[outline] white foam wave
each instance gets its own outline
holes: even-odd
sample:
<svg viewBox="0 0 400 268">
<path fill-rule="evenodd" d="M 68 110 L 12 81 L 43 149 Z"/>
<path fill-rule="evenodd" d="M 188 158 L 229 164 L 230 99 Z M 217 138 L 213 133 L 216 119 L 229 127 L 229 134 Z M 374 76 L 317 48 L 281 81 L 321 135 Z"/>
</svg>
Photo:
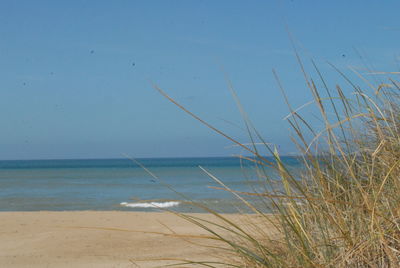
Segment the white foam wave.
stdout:
<svg viewBox="0 0 400 268">
<path fill-rule="evenodd" d="M 122 206 L 134 208 L 166 208 L 176 206 L 180 204 L 180 202 L 176 201 L 168 201 L 166 202 L 157 202 L 139 203 L 135 203 L 121 202 L 120 205 Z"/>
</svg>

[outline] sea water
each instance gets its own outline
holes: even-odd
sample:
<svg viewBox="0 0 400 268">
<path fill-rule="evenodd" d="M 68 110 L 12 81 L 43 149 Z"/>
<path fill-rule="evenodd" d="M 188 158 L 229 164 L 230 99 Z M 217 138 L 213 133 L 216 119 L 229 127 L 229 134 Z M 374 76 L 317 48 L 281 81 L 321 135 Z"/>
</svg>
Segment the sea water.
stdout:
<svg viewBox="0 0 400 268">
<path fill-rule="evenodd" d="M 237 158 L 231 157 L 221 157 L 217 158 L 158 158 L 138 159 L 137 162 L 129 159 L 54 160 L 6 161 L 0 161 L 0 211 L 29 211 L 50 210 L 55 211 L 78 210 L 118 210 L 153 211 L 167 208 L 185 212 L 203 212 L 202 204 L 220 212 L 235 212 L 239 209 L 245 209 L 242 202 L 229 191 L 215 188 L 224 188 L 212 176 L 217 178 L 234 191 L 243 192 L 264 192 L 266 186 L 259 170 L 249 161 L 241 161 Z M 284 157 L 283 161 L 290 167 L 295 169 L 300 167 L 300 163 L 293 157 Z M 267 167 L 262 173 L 274 177 L 274 170 Z M 253 203 L 261 202 L 253 197 L 249 197 Z M 201 204 L 193 206 L 193 202 Z"/>
</svg>

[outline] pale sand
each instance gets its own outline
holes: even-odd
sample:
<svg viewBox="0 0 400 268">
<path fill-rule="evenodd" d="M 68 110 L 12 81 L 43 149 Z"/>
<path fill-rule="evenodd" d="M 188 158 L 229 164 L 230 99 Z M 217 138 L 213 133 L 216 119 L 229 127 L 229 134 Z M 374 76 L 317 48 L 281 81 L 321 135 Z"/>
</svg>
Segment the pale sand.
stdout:
<svg viewBox="0 0 400 268">
<path fill-rule="evenodd" d="M 170 227 L 179 234 L 204 235 L 205 231 L 170 213 L 154 212 L 83 211 L 79 212 L 47 212 L 0 212 L 0 267 L 152 267 L 164 265 L 168 262 L 162 261 L 140 262 L 136 259 L 169 258 L 181 258 L 201 260 L 211 260 L 217 251 L 208 248 L 196 246 L 177 237 L 148 233 L 152 232 L 159 232 L 172 233 L 163 224 Z M 212 215 L 202 214 L 195 214 L 203 217 L 212 219 Z M 117 229 L 131 230 L 132 232 L 118 230 Z M 235 214 L 230 216 L 232 218 L 236 218 Z"/>
</svg>

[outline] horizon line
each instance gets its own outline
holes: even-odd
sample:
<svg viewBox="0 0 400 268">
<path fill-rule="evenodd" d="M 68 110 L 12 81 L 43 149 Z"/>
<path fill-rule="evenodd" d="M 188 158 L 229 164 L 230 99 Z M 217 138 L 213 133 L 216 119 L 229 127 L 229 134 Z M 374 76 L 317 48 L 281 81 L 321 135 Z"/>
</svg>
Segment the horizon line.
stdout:
<svg viewBox="0 0 400 268">
<path fill-rule="evenodd" d="M 0 162 L 5 161 L 58 161 L 79 160 L 123 160 L 142 159 L 140 160 L 149 159 L 191 159 L 212 158 L 238 158 L 238 160 L 241 156 L 246 157 L 257 157 L 253 155 L 232 155 L 230 156 L 183 156 L 173 157 L 175 156 L 167 157 L 146 157 L 116 158 L 110 157 L 112 158 L 59 158 L 27 159 L 0 159 Z M 294 157 L 299 156 L 301 155 L 290 154 L 286 154 L 284 155 L 280 155 L 280 157 Z M 263 157 L 272 157 L 272 155 L 263 155 Z"/>
</svg>

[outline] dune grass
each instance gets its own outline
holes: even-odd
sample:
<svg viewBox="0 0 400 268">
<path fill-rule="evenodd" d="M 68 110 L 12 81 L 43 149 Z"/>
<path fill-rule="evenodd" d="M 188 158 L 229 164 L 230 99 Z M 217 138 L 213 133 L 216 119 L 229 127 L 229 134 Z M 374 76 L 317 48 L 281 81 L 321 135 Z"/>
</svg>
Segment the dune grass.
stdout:
<svg viewBox="0 0 400 268">
<path fill-rule="evenodd" d="M 295 174 L 281 159 L 278 151 L 261 137 L 247 119 L 245 123 L 253 146 L 244 145 L 198 117 L 177 102 L 160 89 L 156 87 L 163 95 L 199 121 L 253 155 L 251 159 L 259 170 L 260 178 L 266 185 L 264 192 L 238 193 L 229 188 L 211 174 L 208 175 L 221 184 L 222 189 L 230 191 L 255 213 L 249 217 L 249 224 L 234 222 L 210 208 L 202 208 L 216 216 L 216 222 L 205 222 L 200 219 L 177 213 L 182 217 L 208 231 L 211 239 L 221 241 L 221 262 L 198 262 L 184 261 L 180 263 L 208 267 L 387 267 L 400 267 L 400 84 L 388 75 L 386 82 L 375 85 L 368 82 L 369 94 L 337 70 L 354 93 L 346 95 L 341 86 L 336 85 L 334 90 L 330 90 L 319 70 L 313 62 L 318 81 L 322 88 L 317 88 L 315 81 L 306 74 L 300 60 L 306 83 L 314 98 L 314 104 L 318 108 L 324 127 L 318 131 L 288 103 L 290 114 L 287 119 L 294 133 L 293 141 L 299 150 L 299 158 L 305 168 Z M 271 213 L 267 214 L 247 201 L 248 196 L 257 196 Z M 274 158 L 264 158 L 255 143 L 261 143 Z M 279 175 L 279 184 L 265 172 L 265 168 L 274 169 Z M 280 87 L 279 77 L 274 73 Z"/>
</svg>

